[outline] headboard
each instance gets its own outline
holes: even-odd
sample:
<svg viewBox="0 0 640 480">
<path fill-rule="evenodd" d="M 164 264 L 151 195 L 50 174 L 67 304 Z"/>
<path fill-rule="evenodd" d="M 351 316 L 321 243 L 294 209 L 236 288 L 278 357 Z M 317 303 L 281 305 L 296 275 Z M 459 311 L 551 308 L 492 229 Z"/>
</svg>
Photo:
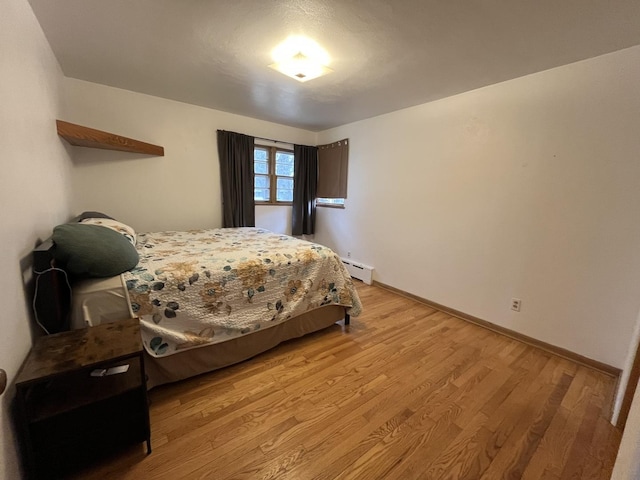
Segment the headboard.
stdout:
<svg viewBox="0 0 640 480">
<path fill-rule="evenodd" d="M 55 264 L 55 244 L 50 237 L 33 250 L 33 268 L 35 283 L 33 300 L 32 304 L 36 321 L 49 334 L 70 330 L 71 298 L 71 278 L 60 266 Z M 86 218 L 113 218 L 100 212 L 86 211 L 66 223 L 76 223 Z"/>
<path fill-rule="evenodd" d="M 54 258 L 55 245 L 50 237 L 33 250 L 33 267 L 35 282 L 33 304 L 35 318 L 39 325 L 49 334 L 70 330 L 71 293 L 71 289 L 68 276 L 64 270 L 56 266 Z"/>
</svg>

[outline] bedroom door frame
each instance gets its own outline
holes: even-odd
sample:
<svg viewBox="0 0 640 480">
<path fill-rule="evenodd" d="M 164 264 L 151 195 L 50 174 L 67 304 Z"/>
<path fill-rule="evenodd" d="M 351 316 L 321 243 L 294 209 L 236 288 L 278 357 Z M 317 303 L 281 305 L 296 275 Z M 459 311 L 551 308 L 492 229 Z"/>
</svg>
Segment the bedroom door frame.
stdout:
<svg viewBox="0 0 640 480">
<path fill-rule="evenodd" d="M 640 379 L 640 337 L 636 343 L 636 347 L 635 354 L 630 373 L 625 389 L 621 406 L 615 426 L 621 430 L 619 431 L 624 431 L 638 383 Z"/>
</svg>

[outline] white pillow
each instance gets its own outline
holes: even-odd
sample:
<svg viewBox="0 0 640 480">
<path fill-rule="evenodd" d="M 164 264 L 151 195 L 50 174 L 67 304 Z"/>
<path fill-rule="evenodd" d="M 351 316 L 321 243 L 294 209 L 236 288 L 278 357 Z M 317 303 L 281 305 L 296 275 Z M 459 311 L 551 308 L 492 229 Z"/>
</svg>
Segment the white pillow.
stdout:
<svg viewBox="0 0 640 480">
<path fill-rule="evenodd" d="M 135 246 L 136 244 L 136 235 L 135 230 L 131 227 L 125 224 L 118 221 L 112 219 L 102 218 L 87 218 L 80 221 L 80 223 L 103 226 L 111 229 L 116 231 L 124 236 Z"/>
</svg>

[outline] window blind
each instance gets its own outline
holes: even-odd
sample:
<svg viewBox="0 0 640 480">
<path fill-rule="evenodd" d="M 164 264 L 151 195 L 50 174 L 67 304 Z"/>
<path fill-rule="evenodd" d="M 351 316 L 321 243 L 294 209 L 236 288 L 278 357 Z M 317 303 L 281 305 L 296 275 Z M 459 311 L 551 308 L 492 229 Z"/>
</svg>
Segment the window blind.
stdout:
<svg viewBox="0 0 640 480">
<path fill-rule="evenodd" d="M 322 198 L 347 198 L 348 155 L 348 139 L 344 139 L 339 141 L 324 145 L 318 146 L 318 176 L 317 197 Z"/>
</svg>

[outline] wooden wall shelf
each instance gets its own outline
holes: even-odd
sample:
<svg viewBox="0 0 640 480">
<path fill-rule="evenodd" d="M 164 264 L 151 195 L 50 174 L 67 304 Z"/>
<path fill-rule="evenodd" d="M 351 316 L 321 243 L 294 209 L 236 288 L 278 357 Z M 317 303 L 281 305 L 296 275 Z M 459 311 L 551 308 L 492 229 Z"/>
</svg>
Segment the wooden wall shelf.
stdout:
<svg viewBox="0 0 640 480">
<path fill-rule="evenodd" d="M 72 145 L 86 147 L 145 154 L 160 156 L 164 156 L 164 147 L 143 142 L 118 135 L 67 122 L 60 120 L 56 120 L 58 134 Z"/>
</svg>

